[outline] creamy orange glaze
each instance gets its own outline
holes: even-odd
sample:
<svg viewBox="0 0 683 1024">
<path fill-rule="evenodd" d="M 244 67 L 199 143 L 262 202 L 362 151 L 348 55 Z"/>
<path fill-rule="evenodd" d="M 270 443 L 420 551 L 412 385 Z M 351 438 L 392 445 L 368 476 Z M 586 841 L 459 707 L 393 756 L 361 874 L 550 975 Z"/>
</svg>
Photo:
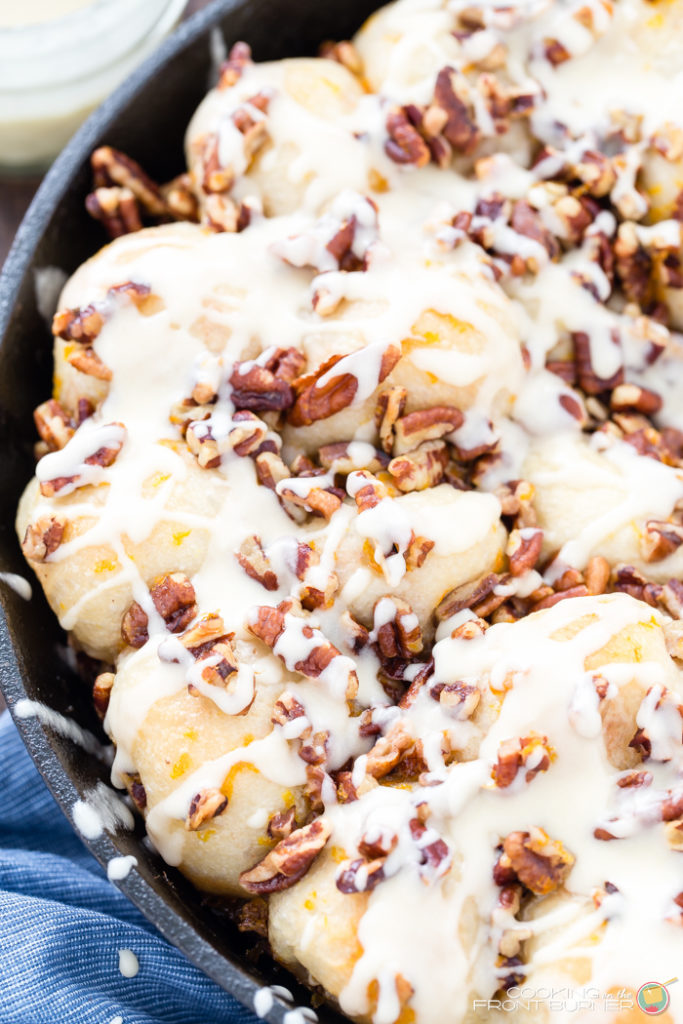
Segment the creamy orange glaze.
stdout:
<svg viewBox="0 0 683 1024">
<path fill-rule="evenodd" d="M 568 568 L 583 570 L 595 554 L 635 566 L 661 583 L 683 576 L 683 547 L 654 564 L 642 558 L 647 520 L 668 520 L 683 498 L 683 472 L 604 432 L 583 433 L 584 397 L 545 365 L 567 356 L 569 336 L 584 333 L 592 372 L 606 381 L 623 368 L 627 380 L 661 394 L 658 426 L 683 426 L 678 299 L 664 289 L 657 297 L 672 313 L 666 327 L 620 296 L 594 253 L 597 238 L 612 242 L 619 228 L 612 210 L 597 211 L 580 244 L 560 246 L 554 258 L 540 241 L 483 212 L 479 201 L 526 199 L 555 238 L 568 240 L 549 181 L 562 165 L 614 146 L 609 124 L 618 114 L 637 120 L 641 139 L 628 149 L 603 203 L 634 223 L 639 243 L 675 255 L 681 248 L 680 226 L 647 176 L 654 134 L 681 119 L 683 16 L 678 0 L 547 0 L 483 5 L 479 31 L 462 32 L 465 0 L 399 0 L 375 15 L 355 39 L 364 64 L 363 86 L 338 65 L 320 60 L 247 65 L 234 87 L 210 92 L 189 126 L 186 148 L 204 224 L 168 224 L 120 238 L 78 269 L 61 294 L 59 309 L 96 306 L 105 316 L 93 350 L 111 372 L 94 412 L 67 443 L 38 462 L 37 482 L 75 478 L 52 498 L 29 487 L 19 514 L 20 538 L 29 523 L 59 512 L 72 527 L 41 567 L 41 580 L 63 626 L 94 656 L 116 660 L 105 726 L 116 747 L 113 782 L 141 771 L 148 793 L 147 832 L 164 859 L 198 879 L 199 842 L 211 867 L 198 883 L 219 890 L 225 865 L 255 842 L 254 864 L 273 845 L 264 830 L 272 813 L 301 803 L 307 774 L 300 737 L 328 733 L 320 806 L 332 837 L 309 873 L 271 900 L 270 937 L 277 957 L 321 983 L 349 1015 L 378 1024 L 438 1024 L 499 1018 L 485 1006 L 514 967 L 529 985 L 636 991 L 645 981 L 676 976 L 683 961 L 681 854 L 667 843 L 661 801 L 681 798 L 683 675 L 664 642 L 671 616 L 624 593 L 574 597 L 468 640 L 451 635 L 474 615 L 465 607 L 435 627 L 431 613 L 450 590 L 506 566 L 499 484 L 527 478 L 552 566 L 539 565 L 501 583 L 507 597 L 527 598 Z M 272 490 L 258 483 L 253 461 L 232 450 L 240 419 L 231 396 L 234 365 L 263 366 L 278 348 L 299 350 L 310 374 L 333 355 L 341 358 L 318 379 L 319 392 L 342 373 L 355 380 L 353 399 L 339 413 L 302 426 L 266 414 L 262 433 L 287 461 L 335 441 L 350 442 L 344 461 L 315 476 L 283 476 Z M 384 468 L 375 474 L 383 489 L 371 507 L 358 507 L 378 446 L 376 395 L 393 384 L 407 388 L 408 411 L 455 405 L 464 417 L 447 439 L 462 450 L 498 442 L 498 455 L 469 491 L 441 484 L 403 495 Z M 385 152 L 387 112 L 396 104 L 429 104 L 442 67 L 455 68 L 478 125 L 481 149 L 446 168 L 401 166 Z M 160 572 L 188 572 L 199 613 L 221 615 L 239 666 L 222 687 L 201 674 L 221 657 L 198 661 L 167 628 L 148 592 Z M 506 835 L 540 828 L 570 852 L 574 865 L 552 895 L 530 895 L 515 918 L 501 909 L 493 871 Z M 431 652 L 435 671 L 409 707 L 397 707 L 380 682 L 377 637 L 401 615 L 405 630 L 422 630 L 425 646 L 402 677 L 410 685 Z M 412 781 L 376 785 L 367 770 L 375 737 L 360 732 L 358 712 L 369 709 L 377 731 L 419 740 L 425 769 Z M 235 175 L 228 194 L 253 212 L 249 226 L 239 233 L 211 231 L 211 194 L 202 189 L 201 143 L 215 131 L 219 164 Z M 498 136 L 476 67 L 504 45 L 497 80 L 536 98 L 530 120 Z M 219 396 L 193 429 L 197 443 L 215 440 L 221 463 L 199 470 L 169 412 L 201 382 Z M 337 884 L 369 837 L 394 841 L 375 889 L 341 896 Z M 272 650 L 253 636 L 259 608 L 331 588 L 323 606 L 310 613 L 289 609 Z M 195 796 L 207 790 L 224 793 L 229 807 L 201 832 L 183 828 Z M 138 651 L 122 645 L 116 619 L 133 600 L 147 613 L 149 639 Z M 269 591 L 243 570 L 235 554 L 255 534 L 277 580 Z M 525 766 L 506 788 L 495 784 L 501 744 L 518 739 L 525 741 Z M 71 343 L 56 340 L 56 397 L 68 404 L 82 382 L 68 364 Z M 285 505 L 334 486 L 344 498 L 328 519 Z M 268 143 L 254 158 L 232 119 L 240 109 L 267 126 Z M 357 222 L 350 253 L 365 269 L 342 270 L 329 244 L 350 216 Z M 463 716 L 429 690 L 458 683 L 478 694 L 476 709 Z M 301 705 L 301 716 L 273 726 L 271 707 L 285 690 Z M 541 1006 L 520 1021 L 593 1020 L 593 1015 Z M 151 290 L 140 308 L 109 290 L 129 280 Z M 338 650 L 321 671 L 308 675 L 301 668 L 327 640 Z M 359 799 L 340 803 L 332 773 L 347 768 Z M 464 211 L 488 238 L 487 252 L 453 220 Z M 632 767 L 652 773 L 649 788 L 617 785 Z M 359 652 L 350 640 L 348 613 L 368 630 L 368 644 Z M 522 965 L 504 963 L 498 953 L 517 934 Z M 683 986 L 673 986 L 669 1014 L 683 1024 Z M 297 544 L 313 548 L 314 563 L 297 577 Z M 652 747 L 646 764 L 629 743 L 638 728 Z M 86 461 L 96 450 L 121 446 L 109 467 Z M 416 536 L 431 544 L 423 567 L 410 563 Z M 183 725 L 172 714 L 188 714 L 188 727 L 170 751 L 166 731 Z M 665 350 L 660 359 L 645 359 L 643 338 Z M 567 54 L 555 67 L 546 55 L 550 40 Z M 243 817 L 225 837 L 234 797 Z M 162 752 L 153 773 L 145 759 L 156 743 Z M 388 376 L 382 367 L 392 346 L 398 360 Z M 525 272 L 509 273 L 512 257 L 523 260 Z M 548 150 L 533 164 L 534 138 Z M 266 94 L 267 113 L 250 101 Z"/>
</svg>

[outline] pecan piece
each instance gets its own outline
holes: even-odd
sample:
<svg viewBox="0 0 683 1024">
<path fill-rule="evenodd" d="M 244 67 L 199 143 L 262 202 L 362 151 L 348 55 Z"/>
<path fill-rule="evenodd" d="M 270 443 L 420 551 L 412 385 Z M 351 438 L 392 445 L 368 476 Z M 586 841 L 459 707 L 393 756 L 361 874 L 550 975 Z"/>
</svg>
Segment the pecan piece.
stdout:
<svg viewBox="0 0 683 1024">
<path fill-rule="evenodd" d="M 558 889 L 564 882 L 574 865 L 574 858 L 558 840 L 552 840 L 541 828 L 535 827 L 530 832 L 524 831 L 511 832 L 503 841 L 503 855 L 517 879 L 535 894 L 545 895 Z"/>
<path fill-rule="evenodd" d="M 393 429 L 396 422 L 402 415 L 404 410 L 408 391 L 402 386 L 394 386 L 382 392 L 378 396 L 375 414 L 375 421 L 379 434 L 381 445 L 385 452 L 390 453 L 394 445 L 394 436 Z"/>
<path fill-rule="evenodd" d="M 385 153 L 395 162 L 401 164 L 408 164 L 418 167 L 422 167 L 429 163 L 431 156 L 430 149 L 418 131 L 410 121 L 404 108 L 394 107 L 389 111 L 386 121 L 386 129 L 389 137 L 385 143 Z"/>
<path fill-rule="evenodd" d="M 436 81 L 434 95 L 434 105 L 444 111 L 448 116 L 440 132 L 456 151 L 467 155 L 472 153 L 479 141 L 479 132 L 475 121 L 471 114 L 469 106 L 461 96 L 464 76 L 459 75 L 453 68 L 446 66 L 439 72 Z"/>
<path fill-rule="evenodd" d="M 510 573 L 514 576 L 518 576 L 534 568 L 540 556 L 543 542 L 543 531 L 535 527 L 530 527 L 519 530 L 513 530 L 510 534 L 505 552 L 508 556 Z"/>
<path fill-rule="evenodd" d="M 130 190 L 141 205 L 150 215 L 157 217 L 165 215 L 167 211 L 158 185 L 149 177 L 138 163 L 120 151 L 105 145 L 95 150 L 90 158 L 96 186 L 117 185 Z"/>
<path fill-rule="evenodd" d="M 67 356 L 68 363 L 81 373 L 101 380 L 108 381 L 112 379 L 112 371 L 100 358 L 92 348 L 85 348 L 74 351 Z"/>
<path fill-rule="evenodd" d="M 418 410 L 397 419 L 393 427 L 395 435 L 394 452 L 398 455 L 411 451 L 423 442 L 437 440 L 444 437 L 459 428 L 464 421 L 464 416 L 459 409 L 449 406 L 436 406 L 429 409 Z"/>
<path fill-rule="evenodd" d="M 385 857 L 368 860 L 360 858 L 354 860 L 341 870 L 336 879 L 336 885 L 340 892 L 347 894 L 372 891 L 385 877 L 384 868 Z"/>
<path fill-rule="evenodd" d="M 407 731 L 403 722 L 399 720 L 391 726 L 385 736 L 381 736 L 367 754 L 366 767 L 366 774 L 376 779 L 382 778 L 394 769 L 401 759 L 414 745 L 414 737 Z"/>
<path fill-rule="evenodd" d="M 610 408 L 616 412 L 622 412 L 634 410 L 647 416 L 652 416 L 661 410 L 662 404 L 662 398 L 658 393 L 634 384 L 624 383 L 618 385 L 613 391 L 610 397 Z"/>
<path fill-rule="evenodd" d="M 33 413 L 35 425 L 39 435 L 51 451 L 59 450 L 65 446 L 75 432 L 69 416 L 60 403 L 53 398 L 37 406 Z"/>
<path fill-rule="evenodd" d="M 495 573 L 490 573 L 476 580 L 461 585 L 451 591 L 441 600 L 434 613 L 437 621 L 443 621 L 465 609 L 470 609 L 476 612 L 482 618 L 504 602 L 506 595 L 495 595 L 494 591 L 505 578 Z M 485 603 L 486 607 L 484 612 L 479 610 Z"/>
<path fill-rule="evenodd" d="M 60 517 L 53 515 L 45 515 L 38 518 L 35 522 L 28 525 L 22 544 L 22 551 L 27 559 L 36 562 L 43 562 L 58 548 L 62 541 L 66 525 L 66 521 Z"/>
<path fill-rule="evenodd" d="M 326 419 L 352 404 L 358 389 L 358 379 L 353 372 L 341 372 L 337 374 L 331 374 L 332 368 L 349 357 L 336 355 L 329 358 L 313 373 L 297 379 L 294 384 L 298 396 L 288 416 L 289 422 L 294 426 L 306 426 L 322 419 Z M 378 383 L 382 382 L 388 375 L 401 357 L 400 349 L 390 344 L 383 353 L 378 376 Z M 319 383 L 324 377 L 328 377 L 324 384 Z"/>
<path fill-rule="evenodd" d="M 683 524 L 672 522 L 649 520 L 646 524 L 646 531 L 641 540 L 641 552 L 646 562 L 655 562 L 663 560 L 672 554 L 683 542 Z"/>
<path fill-rule="evenodd" d="M 188 831 L 197 831 L 202 825 L 223 813 L 228 804 L 228 798 L 218 788 L 207 788 L 194 795 L 191 800 L 185 822 L 185 826 Z"/>
<path fill-rule="evenodd" d="M 610 378 L 601 378 L 596 375 L 592 365 L 590 339 L 588 334 L 584 332 L 573 332 L 571 336 L 574 348 L 576 366 L 579 384 L 584 392 L 589 395 L 596 395 L 615 388 L 623 382 L 623 367 L 619 368 Z"/>
<path fill-rule="evenodd" d="M 95 188 L 93 192 L 87 195 L 85 202 L 86 209 L 90 216 L 102 224 L 110 238 L 114 239 L 141 230 L 143 226 L 137 201 L 131 189 L 117 186 Z"/>
<path fill-rule="evenodd" d="M 423 649 L 422 631 L 417 617 L 408 602 L 397 596 L 380 598 L 374 606 L 375 634 L 377 647 L 382 657 L 388 659 L 398 657 L 408 659 Z"/>
<path fill-rule="evenodd" d="M 343 656 L 318 628 L 311 625 L 302 617 L 292 614 L 292 600 L 285 600 L 275 608 L 271 606 L 260 606 L 253 610 L 247 625 L 250 632 L 273 650 L 290 671 L 296 671 L 313 679 L 322 678 L 335 688 L 342 678 L 346 680 L 345 693 L 346 699 L 354 699 L 358 689 L 358 679 L 352 660 Z M 292 654 L 288 655 L 284 650 L 274 650 L 287 630 L 291 630 L 292 637 L 296 639 Z M 336 665 L 330 670 L 330 664 L 335 661 Z M 303 647 L 306 652 L 305 657 L 301 656 Z"/>
<path fill-rule="evenodd" d="M 111 691 L 113 687 L 116 675 L 112 672 L 103 672 L 98 675 L 95 680 L 92 693 L 94 706 L 99 718 L 104 719 L 108 708 Z"/>
<path fill-rule="evenodd" d="M 252 52 L 249 44 L 243 41 L 238 41 L 230 49 L 227 60 L 222 65 L 220 71 L 220 76 L 217 87 L 220 91 L 234 86 L 243 74 L 245 69 L 252 64 Z"/>
<path fill-rule="evenodd" d="M 278 579 L 264 551 L 259 536 L 251 535 L 243 541 L 238 552 L 236 552 L 236 558 L 249 577 L 260 583 L 268 592 L 278 589 Z"/>
<path fill-rule="evenodd" d="M 177 572 L 165 575 L 150 589 L 151 597 L 157 610 L 164 620 L 168 630 L 174 633 L 180 632 L 186 628 L 197 613 L 195 591 L 193 585 L 184 573 Z"/>
<path fill-rule="evenodd" d="M 319 818 L 308 825 L 296 830 L 276 845 L 258 865 L 240 875 L 240 883 L 250 893 L 258 895 L 281 891 L 291 887 L 304 876 L 326 844 L 331 834 L 331 825 L 323 819 Z"/>
<path fill-rule="evenodd" d="M 404 493 L 426 489 L 438 485 L 442 480 L 449 461 L 449 453 L 444 441 L 427 441 L 414 450 L 393 458 L 387 467 L 399 490 Z"/>
<path fill-rule="evenodd" d="M 147 797 L 145 788 L 142 783 L 140 774 L 136 772 L 132 773 L 123 773 L 124 781 L 132 800 L 139 811 L 143 812 L 147 805 Z"/>
<path fill-rule="evenodd" d="M 72 308 L 59 311 L 54 315 L 52 325 L 52 334 L 65 340 L 78 342 L 89 347 L 96 338 L 104 325 L 104 316 L 92 305 L 81 308 Z"/>
<path fill-rule="evenodd" d="M 272 839 L 279 841 L 290 836 L 295 828 L 296 824 L 296 808 L 293 806 L 285 811 L 278 812 L 271 816 L 268 822 L 266 831 L 268 836 Z"/>
<path fill-rule="evenodd" d="M 138 602 L 133 602 L 124 615 L 121 624 L 121 635 L 125 643 L 135 648 L 142 648 L 149 639 L 148 628 L 148 617 Z"/>
<path fill-rule="evenodd" d="M 232 399 L 237 409 L 246 409 L 258 412 L 267 411 L 282 411 L 290 408 L 294 401 L 294 391 L 290 383 L 278 377 L 264 366 L 253 363 L 245 370 L 241 369 L 244 364 L 236 363 L 230 381 L 232 388 Z"/>
<path fill-rule="evenodd" d="M 550 765 L 550 757 L 547 747 L 547 736 L 533 736 L 514 738 L 502 742 L 499 747 L 497 761 L 492 770 L 492 778 L 498 788 L 506 788 L 511 785 L 517 776 L 519 770 L 532 761 L 531 765 L 526 772 L 525 777 L 527 784 L 537 774 L 548 769 Z"/>
<path fill-rule="evenodd" d="M 164 620 L 169 631 L 177 633 L 185 629 L 197 613 L 194 587 L 185 574 L 175 573 L 162 576 L 150 589 L 150 595 L 157 610 Z M 143 647 L 148 639 L 148 617 L 138 602 L 133 602 L 123 617 L 121 630 L 124 641 L 135 648 Z"/>
</svg>

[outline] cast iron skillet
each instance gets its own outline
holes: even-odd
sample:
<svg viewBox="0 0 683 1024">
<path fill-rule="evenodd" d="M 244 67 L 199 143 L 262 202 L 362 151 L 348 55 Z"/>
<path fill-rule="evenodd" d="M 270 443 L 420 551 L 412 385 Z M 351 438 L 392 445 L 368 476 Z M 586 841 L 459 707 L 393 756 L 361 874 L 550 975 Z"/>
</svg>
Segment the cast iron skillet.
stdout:
<svg viewBox="0 0 683 1024">
<path fill-rule="evenodd" d="M 241 38 L 251 43 L 256 60 L 315 53 L 321 40 L 348 38 L 378 4 L 370 0 L 220 0 L 188 21 L 89 118 L 53 165 L 21 224 L 0 281 L 0 570 L 29 575 L 12 526 L 20 493 L 32 474 L 33 408 L 51 394 L 52 339 L 37 306 L 35 270 L 54 265 L 69 274 L 105 242 L 100 228 L 85 213 L 84 200 L 89 184 L 88 158 L 95 146 L 108 143 L 134 156 L 156 180 L 167 180 L 184 169 L 182 141 L 185 127 L 207 88 L 210 65 L 211 29 L 222 28 L 228 45 Z M 280 981 L 293 990 L 298 1004 L 310 1005 L 310 994 L 267 956 L 255 956 L 252 939 L 238 932 L 220 911 L 203 903 L 188 882 L 140 843 L 140 828 L 136 835 L 122 830 L 85 843 L 102 865 L 116 855 L 135 853 L 139 867 L 118 885 L 158 929 L 208 975 L 249 1007 L 259 986 Z M 11 713 L 22 697 L 42 702 L 101 736 L 86 688 L 59 654 L 65 639 L 37 584 L 28 604 L 3 584 L 0 588 L 0 684 Z M 23 740 L 57 802 L 70 820 L 74 803 L 101 780 L 108 783 L 108 770 L 102 762 L 33 717 L 15 718 Z M 277 999 L 266 1019 L 279 1024 L 288 1008 Z M 323 1005 L 318 1014 L 326 1024 L 339 1024 L 342 1016 Z"/>
</svg>

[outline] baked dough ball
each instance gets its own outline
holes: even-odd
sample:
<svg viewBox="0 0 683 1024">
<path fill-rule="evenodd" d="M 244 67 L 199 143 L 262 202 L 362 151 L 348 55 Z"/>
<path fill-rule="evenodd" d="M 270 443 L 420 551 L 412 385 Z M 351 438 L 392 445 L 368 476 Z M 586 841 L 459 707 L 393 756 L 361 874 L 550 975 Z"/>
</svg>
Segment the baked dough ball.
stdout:
<svg viewBox="0 0 683 1024">
<path fill-rule="evenodd" d="M 295 806 L 298 819 L 304 820 L 307 806 L 300 787 L 277 784 L 251 762 L 248 747 L 272 733 L 272 707 L 287 683 L 287 675 L 273 655 L 239 645 L 238 659 L 241 669 L 254 670 L 255 700 L 245 714 L 225 714 L 209 696 L 189 694 L 183 668 L 161 661 L 154 642 L 125 658 L 116 676 L 105 726 L 118 748 L 115 770 L 129 788 L 136 772 L 145 790 L 148 833 L 167 861 L 174 864 L 203 891 L 246 896 L 238 876 L 263 858 L 273 844 L 266 831 L 270 817 Z M 228 800 L 225 810 L 191 830 L 185 820 L 192 793 L 183 795 L 182 788 L 195 785 L 197 793 L 208 788 L 207 777 L 213 790 L 218 789 Z M 212 763 L 227 757 L 232 761 L 223 771 L 212 769 Z M 244 760 L 237 752 L 244 747 Z"/>
<path fill-rule="evenodd" d="M 113 662 L 124 644 L 121 634 L 121 621 L 141 580 L 147 587 L 163 574 L 181 572 L 192 577 L 202 566 L 209 546 L 213 521 L 223 506 L 229 487 L 217 471 L 201 469 L 180 443 L 175 452 L 163 445 L 150 446 L 141 479 L 133 481 L 124 474 L 117 483 L 83 487 L 62 498 L 42 498 L 36 478 L 28 485 L 20 503 L 16 524 L 18 537 L 22 542 L 30 525 L 57 516 L 64 524 L 64 533 L 59 547 L 47 560 L 30 562 L 57 617 L 83 650 L 92 657 Z M 139 494 L 120 492 L 127 481 L 139 485 Z M 140 541 L 136 538 L 150 514 L 149 531 Z"/>
<path fill-rule="evenodd" d="M 433 629 L 432 617 L 435 607 L 449 591 L 498 567 L 501 563 L 507 535 L 500 521 L 500 504 L 493 496 L 480 493 L 458 491 L 446 483 L 430 489 L 385 499 L 386 505 L 360 514 L 353 519 L 337 551 L 336 570 L 342 589 L 342 595 L 355 617 L 372 627 L 374 604 L 388 593 L 409 603 L 423 630 L 430 634 Z M 398 580 L 391 578 L 392 568 L 382 561 L 377 549 L 389 541 L 392 528 L 403 535 L 424 538 L 435 543 L 421 565 L 410 565 Z"/>
<path fill-rule="evenodd" d="M 341 861 L 350 855 L 343 847 L 328 845 L 302 880 L 291 889 L 273 895 L 269 902 L 268 937 L 274 956 L 296 974 L 309 974 L 336 999 L 349 982 L 355 963 L 363 952 L 358 935 L 359 924 L 368 905 L 369 893 L 344 894 L 336 887 L 335 878 Z"/>
<path fill-rule="evenodd" d="M 187 161 L 206 221 L 220 227 L 218 207 L 226 208 L 225 200 L 255 199 L 268 217 L 290 213 L 303 205 L 314 212 L 345 187 L 365 191 L 368 187 L 367 143 L 353 137 L 352 116 L 364 91 L 359 82 L 343 65 L 324 59 L 297 58 L 246 66 L 236 84 L 213 89 L 199 106 L 186 132 Z M 252 122 L 257 121 L 258 137 L 242 135 L 235 122 L 235 112 L 247 112 Z"/>
<path fill-rule="evenodd" d="M 288 449 L 310 452 L 337 439 L 378 440 L 374 419 L 378 396 L 393 386 L 406 388 L 405 413 L 441 405 L 467 410 L 475 407 L 483 418 L 505 413 L 522 381 L 523 367 L 519 342 L 510 304 L 503 291 L 480 275 L 436 266 L 426 268 L 412 257 L 394 267 L 373 267 L 364 275 L 363 292 L 371 297 L 342 303 L 339 313 L 325 319 L 319 330 L 305 331 L 300 345 L 307 358 L 309 372 L 315 372 L 331 355 L 352 353 L 349 358 L 324 376 L 330 378 L 343 372 L 355 375 L 361 384 L 353 403 L 335 414 L 303 426 L 288 426 L 284 435 Z M 402 355 L 387 377 L 374 387 L 380 363 L 378 352 L 391 343 Z M 414 301 L 423 288 L 433 295 L 434 307 L 424 307 Z M 327 274 L 317 279 L 324 286 Z"/>
<path fill-rule="evenodd" d="M 462 59 L 462 50 L 453 32 L 454 15 L 445 5 L 434 5 L 429 10 L 416 8 L 400 2 L 388 4 L 373 13 L 354 37 L 353 42 L 363 62 L 364 75 L 371 89 L 389 96 L 398 101 L 427 102 L 431 97 L 436 72 L 444 66 L 459 64 Z"/>
<path fill-rule="evenodd" d="M 683 483 L 679 471 L 639 454 L 629 445 L 620 442 L 603 452 L 598 451 L 583 436 L 557 435 L 533 442 L 521 472 L 535 487 L 534 505 L 538 518 L 538 524 L 544 531 L 544 555 L 558 552 L 561 562 L 582 570 L 592 555 L 601 554 L 613 565 L 624 563 L 635 566 L 650 579 L 664 582 L 683 573 L 683 555 L 678 551 L 658 561 L 647 561 L 646 524 L 650 521 L 667 521 L 683 495 Z"/>
</svg>

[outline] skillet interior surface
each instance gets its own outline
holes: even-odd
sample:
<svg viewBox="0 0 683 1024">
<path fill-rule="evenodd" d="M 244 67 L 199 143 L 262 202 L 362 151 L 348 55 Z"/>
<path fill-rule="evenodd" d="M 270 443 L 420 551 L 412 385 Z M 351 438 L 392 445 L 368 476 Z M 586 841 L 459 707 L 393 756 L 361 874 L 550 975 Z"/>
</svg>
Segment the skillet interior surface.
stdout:
<svg viewBox="0 0 683 1024">
<path fill-rule="evenodd" d="M 84 199 L 89 189 L 89 154 L 98 145 L 108 143 L 135 157 L 156 180 L 167 180 L 183 170 L 183 137 L 186 125 L 209 85 L 212 30 L 221 29 L 228 47 L 239 38 L 250 42 L 256 61 L 315 53 L 321 40 L 348 38 L 378 5 L 371 0 L 333 0 L 220 0 L 188 21 L 89 118 L 53 165 L 22 223 L 0 281 L 0 569 L 30 577 L 14 534 L 14 516 L 20 493 L 32 474 L 34 433 L 32 409 L 51 392 L 52 339 L 38 302 L 35 273 L 42 268 L 55 267 L 69 274 L 105 243 L 101 229 L 85 212 Z M 5 585 L 0 586 L 0 685 L 30 753 L 64 813 L 72 820 L 73 804 L 109 778 L 106 759 L 89 752 L 34 715 L 19 717 L 16 703 L 29 698 L 61 713 L 104 740 L 88 691 L 65 659 L 65 637 L 33 578 L 33 598 L 27 603 Z M 85 843 L 102 865 L 115 856 L 135 853 L 139 867 L 118 885 L 160 931 L 208 975 L 250 1007 L 257 987 L 277 982 L 289 986 L 300 1004 L 310 1005 L 310 991 L 294 983 L 290 975 L 254 948 L 253 939 L 238 932 L 221 910 L 202 901 L 195 889 L 140 842 L 143 830 L 139 824 L 136 833 L 117 831 Z M 288 1007 L 277 998 L 266 1019 L 280 1022 Z M 321 1005 L 318 1016 L 330 1024 L 344 1019 L 332 1009 Z"/>
</svg>

